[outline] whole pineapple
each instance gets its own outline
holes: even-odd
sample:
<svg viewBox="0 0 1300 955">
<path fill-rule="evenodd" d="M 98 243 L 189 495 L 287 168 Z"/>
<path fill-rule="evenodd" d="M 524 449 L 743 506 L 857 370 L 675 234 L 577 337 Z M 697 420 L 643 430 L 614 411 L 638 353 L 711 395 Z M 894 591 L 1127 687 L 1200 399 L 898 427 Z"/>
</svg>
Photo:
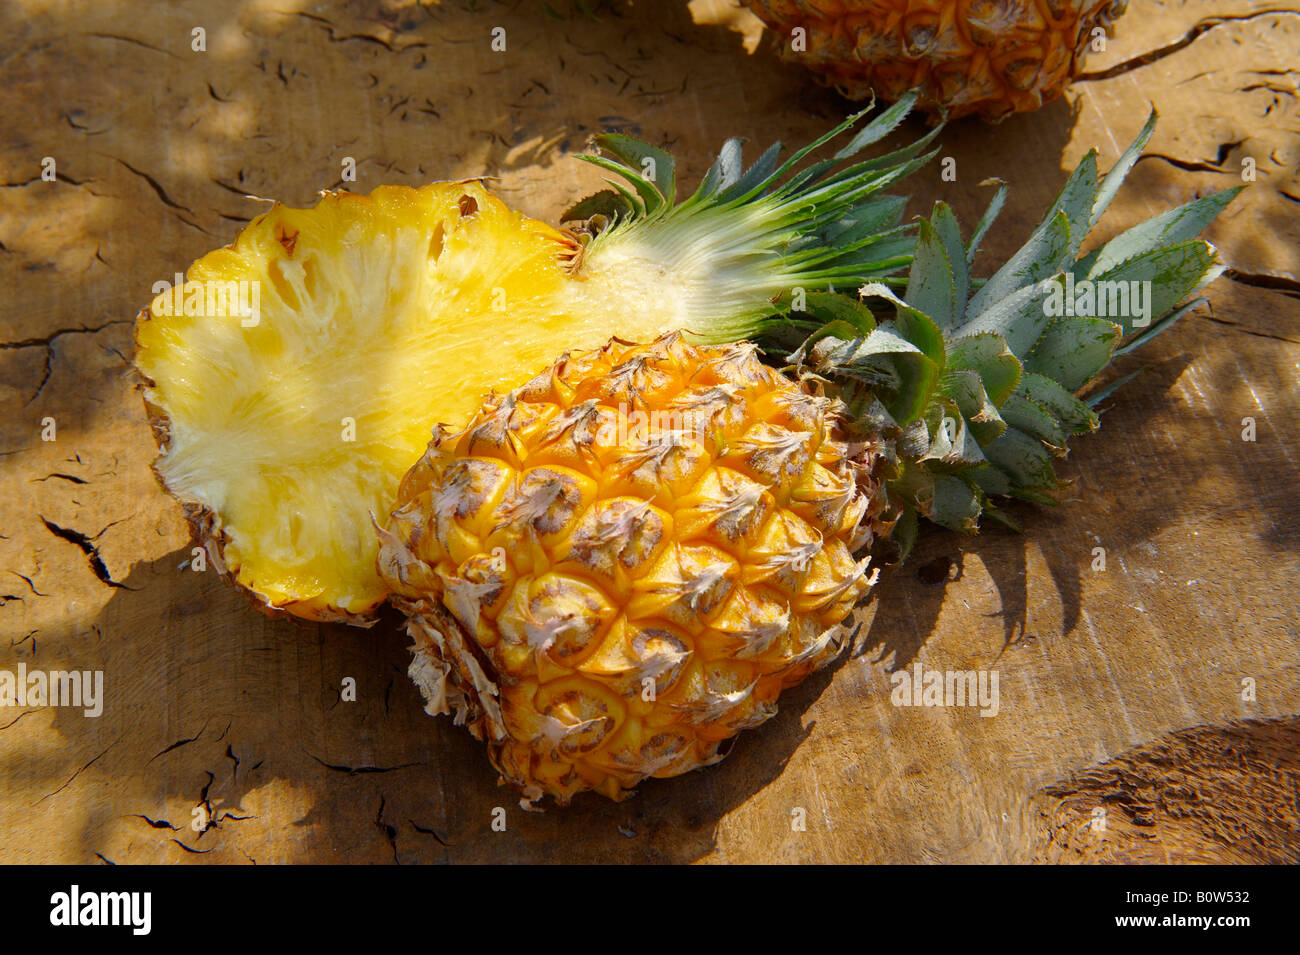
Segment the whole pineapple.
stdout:
<svg viewBox="0 0 1300 955">
<path fill-rule="evenodd" d="M 914 87 L 922 91 L 921 107 L 932 113 L 941 110 L 954 119 L 974 112 L 992 120 L 1034 109 L 1058 97 L 1077 73 L 1079 64 L 1098 28 L 1108 32 L 1127 7 L 1127 0 L 743 0 L 779 36 L 783 59 L 808 66 L 821 80 L 851 99 L 865 99 L 875 95 L 892 102 Z"/>
</svg>

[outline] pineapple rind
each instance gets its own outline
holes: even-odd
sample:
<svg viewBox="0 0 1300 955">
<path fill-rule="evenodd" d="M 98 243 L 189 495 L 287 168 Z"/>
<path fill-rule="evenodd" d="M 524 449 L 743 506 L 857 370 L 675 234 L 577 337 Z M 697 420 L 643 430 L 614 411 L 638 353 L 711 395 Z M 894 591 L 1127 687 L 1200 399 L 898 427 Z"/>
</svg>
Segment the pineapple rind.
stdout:
<svg viewBox="0 0 1300 955">
<path fill-rule="evenodd" d="M 890 102 L 912 89 L 921 90 L 920 109 L 954 118 L 975 113 L 992 120 L 1035 109 L 1058 97 L 1075 76 L 1098 28 L 1110 34 L 1129 0 L 814 0 L 745 0 L 747 6 L 776 34 L 784 60 L 810 68 L 819 80 L 852 100 L 880 96 Z M 804 48 L 796 49 L 792 41 L 795 29 L 804 30 Z"/>
<path fill-rule="evenodd" d="M 726 739 L 773 716 L 778 694 L 830 660 L 841 645 L 839 625 L 876 576 L 851 555 L 871 542 L 884 501 L 872 472 L 880 449 L 870 442 L 851 448 L 837 437 L 837 404 L 759 362 L 751 346 L 693 346 L 673 335 L 646 346 L 611 343 L 601 350 L 567 357 L 523 388 L 488 400 L 464 431 L 440 430 L 404 482 L 387 528 L 381 529 L 380 569 L 407 618 L 414 654 L 411 671 L 432 713 L 449 713 L 487 743 L 493 763 L 531 808 L 545 795 L 563 804 L 584 790 L 622 799 L 643 778 L 674 776 L 719 760 Z"/>
</svg>

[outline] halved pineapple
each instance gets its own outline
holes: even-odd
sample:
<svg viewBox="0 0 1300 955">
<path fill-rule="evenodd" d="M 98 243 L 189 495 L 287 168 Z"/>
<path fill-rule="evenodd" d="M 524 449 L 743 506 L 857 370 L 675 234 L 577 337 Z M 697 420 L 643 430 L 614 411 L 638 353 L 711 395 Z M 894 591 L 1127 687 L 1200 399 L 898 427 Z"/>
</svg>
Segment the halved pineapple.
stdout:
<svg viewBox="0 0 1300 955">
<path fill-rule="evenodd" d="M 411 188 L 382 186 L 368 196 L 330 192 L 310 211 L 276 205 L 251 223 L 234 243 L 193 263 L 183 287 L 159 295 L 137 320 L 137 364 L 162 453 L 154 468 L 162 482 L 182 503 L 215 564 L 267 606 L 311 619 L 367 623 L 388 592 L 375 568 L 377 545 L 370 516 L 388 514 L 400 477 L 423 452 L 434 422 L 460 423 L 492 386 L 516 384 L 520 367 L 539 367 L 555 355 L 556 343 L 510 322 L 510 313 L 548 314 L 579 246 L 572 236 L 513 212 L 472 181 Z"/>
<path fill-rule="evenodd" d="M 799 287 L 888 274 L 904 262 L 912 244 L 900 223 L 901 199 L 871 204 L 858 223 L 850 210 L 924 160 L 914 158 L 927 140 L 843 176 L 816 170 L 777 190 L 774 186 L 806 152 L 777 168 L 778 143 L 744 182 L 738 178 L 739 142 L 733 141 L 694 197 L 675 203 L 672 156 L 625 136 L 608 133 L 595 141 L 621 159 L 584 157 L 634 182 L 637 191 L 606 191 L 570 211 L 607 223 L 588 242 L 512 211 L 474 181 L 378 188 L 368 196 L 329 192 L 309 211 L 277 205 L 251 223 L 234 243 L 194 262 L 180 287 L 163 293 L 137 318 L 137 365 L 162 451 L 154 471 L 178 500 L 219 568 L 266 607 L 311 619 L 367 623 L 388 593 L 374 566 L 378 547 L 370 518 L 389 514 L 401 476 L 422 454 L 434 424 L 461 427 L 489 390 L 510 391 L 569 350 L 598 348 L 611 337 L 645 342 L 678 328 L 703 341 L 732 341 L 763 328 L 775 300 Z M 844 159 L 888 134 L 908 110 L 902 103 L 860 131 L 840 155 Z M 852 243 L 795 249 L 822 229 L 846 230 L 857 223 Z M 846 119 L 825 141 L 855 125 L 861 115 Z M 238 302 L 243 282 L 251 301 Z"/>
</svg>

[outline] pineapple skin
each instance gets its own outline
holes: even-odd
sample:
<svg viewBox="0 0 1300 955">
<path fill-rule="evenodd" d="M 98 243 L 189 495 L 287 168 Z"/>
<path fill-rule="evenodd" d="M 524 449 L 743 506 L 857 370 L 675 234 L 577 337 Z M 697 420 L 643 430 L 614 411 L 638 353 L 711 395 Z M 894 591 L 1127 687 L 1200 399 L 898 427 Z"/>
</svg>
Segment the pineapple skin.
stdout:
<svg viewBox="0 0 1300 955">
<path fill-rule="evenodd" d="M 410 669 L 432 715 L 448 713 L 485 742 L 502 779 L 520 789 L 526 809 L 549 795 L 561 806 L 585 790 L 621 800 L 645 777 L 670 777 L 717 762 L 732 736 L 775 715 L 778 695 L 833 658 L 841 647 L 841 623 L 875 580 L 855 554 L 885 531 L 883 486 L 873 474 L 883 452 L 876 442 L 847 443 L 837 435 L 842 405 L 760 363 L 753 345 L 695 346 L 669 335 L 647 346 L 612 341 L 603 349 L 566 357 L 518 391 L 490 397 L 463 431 L 440 429 L 403 482 L 388 528 L 381 528 L 380 569 L 406 619 L 414 656 Z"/>
<path fill-rule="evenodd" d="M 874 94 L 892 102 L 914 87 L 921 91 L 920 107 L 932 113 L 945 111 L 950 119 L 976 113 L 990 121 L 1037 108 L 1058 97 L 1076 74 L 1095 27 L 1111 32 L 1115 21 L 1125 12 L 1128 0 L 744 0 L 747 6 L 781 38 L 782 59 L 809 67 L 821 80 L 852 100 L 869 99 Z M 801 27 L 806 30 L 806 51 L 791 50 L 791 30 Z"/>
</svg>

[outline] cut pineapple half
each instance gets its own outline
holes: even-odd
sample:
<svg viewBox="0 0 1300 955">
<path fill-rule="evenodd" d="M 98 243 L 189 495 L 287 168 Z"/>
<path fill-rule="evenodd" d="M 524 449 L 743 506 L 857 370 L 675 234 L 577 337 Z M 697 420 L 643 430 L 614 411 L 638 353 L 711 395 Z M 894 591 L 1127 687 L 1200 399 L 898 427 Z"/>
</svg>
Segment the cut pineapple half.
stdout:
<svg viewBox="0 0 1300 955">
<path fill-rule="evenodd" d="M 369 196 L 330 192 L 310 211 L 277 205 L 249 225 L 234 243 L 193 263 L 182 286 L 159 295 L 136 323 L 137 363 L 162 452 L 154 467 L 162 483 L 181 501 L 215 564 L 267 606 L 311 619 L 368 623 L 388 592 L 375 567 L 377 544 L 370 515 L 387 515 L 401 477 L 424 450 L 434 423 L 460 424 L 490 388 L 517 384 L 520 367 L 540 367 L 572 340 L 562 314 L 552 307 L 579 247 L 572 236 L 513 212 L 473 182 L 378 188 Z M 509 321 L 511 313 L 554 316 L 554 330 Z"/>
<path fill-rule="evenodd" d="M 609 156 L 582 157 L 628 181 L 578 203 L 567 218 L 588 220 L 587 242 L 513 212 L 474 181 L 378 189 L 369 196 L 330 192 L 310 211 L 276 206 L 248 226 L 233 245 L 198 260 L 178 288 L 160 295 L 137 322 L 138 366 L 163 451 L 154 469 L 182 504 L 219 567 L 265 605 L 311 619 L 367 623 L 386 594 L 375 568 L 377 546 L 369 520 L 389 514 L 400 477 L 421 455 L 434 424 L 461 428 L 489 390 L 510 391 L 569 351 L 591 351 L 613 338 L 644 343 L 677 329 L 696 342 L 730 342 L 757 334 L 811 291 L 888 277 L 910 262 L 914 239 L 902 217 L 904 199 L 875 194 L 927 162 L 934 133 L 884 156 L 847 165 L 847 161 L 897 128 L 915 99 L 909 96 L 862 127 L 832 158 L 799 168 L 806 155 L 858 124 L 859 112 L 781 164 L 777 143 L 741 175 L 740 142 L 732 139 L 693 195 L 678 203 L 671 155 L 619 133 L 594 140 Z"/>
</svg>

